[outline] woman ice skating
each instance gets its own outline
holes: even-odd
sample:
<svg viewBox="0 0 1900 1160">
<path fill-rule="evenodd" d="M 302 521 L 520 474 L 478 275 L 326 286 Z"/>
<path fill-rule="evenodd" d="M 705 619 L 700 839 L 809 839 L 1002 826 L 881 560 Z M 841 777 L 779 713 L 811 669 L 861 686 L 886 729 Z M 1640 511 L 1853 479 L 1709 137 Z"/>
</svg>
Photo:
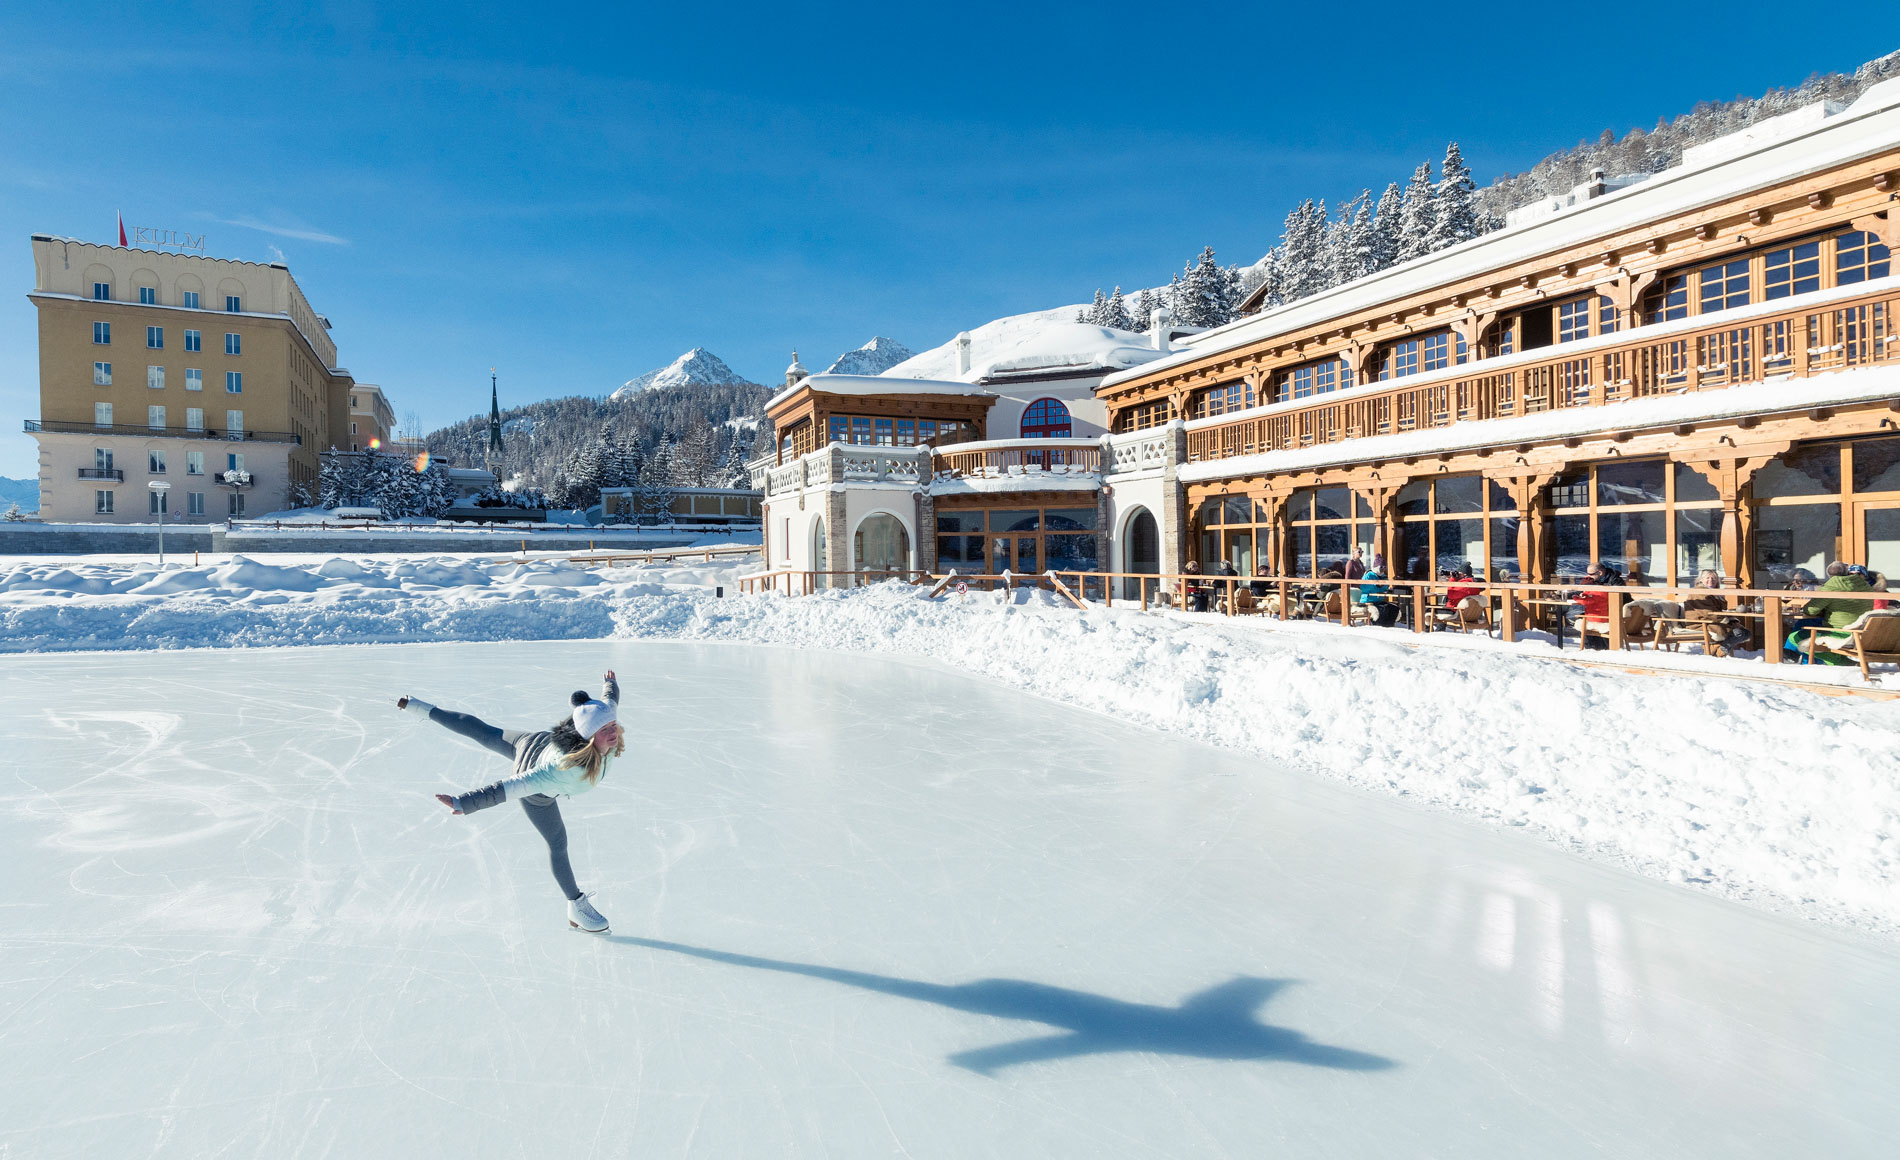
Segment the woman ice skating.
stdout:
<svg viewBox="0 0 1900 1160">
<path fill-rule="evenodd" d="M 517 799 L 549 847 L 552 873 L 567 898 L 570 927 L 593 933 L 607 933 L 609 924 L 577 886 L 568 857 L 566 832 L 555 797 L 576 795 L 592 789 L 604 777 L 612 759 L 624 753 L 624 739 L 615 715 L 620 692 L 613 671 L 604 673 L 602 695 L 598 700 L 579 690 L 571 695 L 572 713 L 545 731 L 502 730 L 468 714 L 443 709 L 411 696 L 398 699 L 398 709 L 415 712 L 511 760 L 514 774 L 487 787 L 454 796 L 437 793 L 436 798 L 459 816 L 509 801 Z"/>
</svg>

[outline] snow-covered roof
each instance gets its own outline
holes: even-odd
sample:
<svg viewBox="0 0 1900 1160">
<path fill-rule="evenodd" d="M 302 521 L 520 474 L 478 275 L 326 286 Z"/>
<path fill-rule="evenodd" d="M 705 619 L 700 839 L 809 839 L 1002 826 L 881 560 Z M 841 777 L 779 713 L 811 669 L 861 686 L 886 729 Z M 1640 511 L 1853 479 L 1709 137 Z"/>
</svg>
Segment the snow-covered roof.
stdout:
<svg viewBox="0 0 1900 1160">
<path fill-rule="evenodd" d="M 994 398 L 994 393 L 967 382 L 924 379 L 894 378 L 885 376 L 819 374 L 807 377 L 777 393 L 765 404 L 768 412 L 782 403 L 798 390 L 808 388 L 814 391 L 828 394 L 868 396 L 903 394 L 939 394 Z"/>
<path fill-rule="evenodd" d="M 1108 388 L 1157 371 L 1187 365 L 1233 348 L 1375 310 L 1385 304 L 1588 243 L 1597 238 L 1660 221 L 1807 173 L 1816 172 L 1900 146 L 1900 78 L 1873 86 L 1849 107 L 1828 117 L 1790 117 L 1771 137 L 1745 139 L 1730 152 L 1715 150 L 1633 186 L 1611 192 L 1556 216 L 1497 231 L 1183 340 L 1179 351 L 1135 369 L 1111 374 L 1102 385 Z"/>
<path fill-rule="evenodd" d="M 1008 344 L 1000 344 L 982 361 L 974 362 L 970 375 L 975 380 L 1006 375 L 1025 375 L 1033 373 L 1084 370 L 1111 371 L 1139 366 L 1164 356 L 1146 335 L 1085 323 L 1059 321 L 1024 331 Z"/>
<path fill-rule="evenodd" d="M 1525 416 L 1458 422 L 1447 426 L 1346 440 L 1334 443 L 1192 463 L 1179 468 L 1179 479 L 1193 483 L 1247 474 L 1301 471 L 1340 464 L 1392 459 L 1593 434 L 1607 431 L 1665 427 L 1676 424 L 1834 405 L 1900 396 L 1900 366 L 1888 364 L 1818 375 L 1803 379 L 1786 379 L 1593 406 L 1558 409 Z"/>
</svg>

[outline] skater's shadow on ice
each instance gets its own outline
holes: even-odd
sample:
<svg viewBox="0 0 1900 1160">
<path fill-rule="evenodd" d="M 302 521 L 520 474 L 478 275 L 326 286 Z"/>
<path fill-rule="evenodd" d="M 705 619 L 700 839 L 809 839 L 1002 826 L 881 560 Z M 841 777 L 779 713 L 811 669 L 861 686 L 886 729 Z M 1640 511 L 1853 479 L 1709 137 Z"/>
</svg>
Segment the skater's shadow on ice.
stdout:
<svg viewBox="0 0 1900 1160">
<path fill-rule="evenodd" d="M 1021 980 L 989 979 L 958 985 L 935 984 L 854 971 L 759 957 L 631 936 L 609 936 L 612 941 L 744 967 L 801 975 L 977 1014 L 1038 1023 L 1064 1029 L 1060 1034 L 1035 1037 L 951 1055 L 949 1062 L 986 1076 L 1016 1064 L 1115 1052 L 1151 1052 L 1221 1060 L 1276 1060 L 1344 1070 L 1369 1071 L 1394 1067 L 1396 1062 L 1376 1055 L 1314 1042 L 1299 1032 L 1259 1022 L 1256 1010 L 1292 981 L 1242 976 L 1197 993 L 1173 1008 L 1127 1002 L 1090 993 Z"/>
</svg>

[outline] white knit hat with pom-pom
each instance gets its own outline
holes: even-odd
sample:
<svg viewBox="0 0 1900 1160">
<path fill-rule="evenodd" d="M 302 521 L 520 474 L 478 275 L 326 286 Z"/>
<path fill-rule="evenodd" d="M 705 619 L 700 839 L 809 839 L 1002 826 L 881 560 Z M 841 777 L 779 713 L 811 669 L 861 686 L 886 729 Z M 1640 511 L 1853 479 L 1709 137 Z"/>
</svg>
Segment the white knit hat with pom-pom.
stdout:
<svg viewBox="0 0 1900 1160">
<path fill-rule="evenodd" d="M 582 737 L 591 740 L 602 728 L 616 720 L 616 711 L 614 705 L 588 697 L 584 693 L 577 692 L 574 696 L 574 706 L 571 716 L 574 727 Z"/>
</svg>

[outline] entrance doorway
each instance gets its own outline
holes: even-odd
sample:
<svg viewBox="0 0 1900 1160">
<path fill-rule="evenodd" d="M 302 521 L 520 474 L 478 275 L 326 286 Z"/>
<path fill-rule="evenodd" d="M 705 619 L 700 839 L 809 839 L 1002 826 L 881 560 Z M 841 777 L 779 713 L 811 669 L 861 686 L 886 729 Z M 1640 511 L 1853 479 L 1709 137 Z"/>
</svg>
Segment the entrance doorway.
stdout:
<svg viewBox="0 0 1900 1160">
<path fill-rule="evenodd" d="M 865 572 L 904 572 L 910 568 L 910 548 L 906 529 L 896 517 L 885 513 L 878 513 L 867 517 L 859 526 L 854 535 L 855 570 Z"/>
<path fill-rule="evenodd" d="M 1006 570 L 1016 576 L 1039 575 L 1041 570 L 1038 558 L 1038 538 L 1034 536 L 993 536 L 991 540 L 992 574 L 1000 574 Z"/>
<path fill-rule="evenodd" d="M 1143 575 L 1156 575 L 1160 572 L 1159 531 L 1153 514 L 1142 508 L 1128 521 L 1122 571 Z M 1124 599 L 1137 600 L 1141 598 L 1142 581 L 1130 578 L 1123 581 Z"/>
</svg>

